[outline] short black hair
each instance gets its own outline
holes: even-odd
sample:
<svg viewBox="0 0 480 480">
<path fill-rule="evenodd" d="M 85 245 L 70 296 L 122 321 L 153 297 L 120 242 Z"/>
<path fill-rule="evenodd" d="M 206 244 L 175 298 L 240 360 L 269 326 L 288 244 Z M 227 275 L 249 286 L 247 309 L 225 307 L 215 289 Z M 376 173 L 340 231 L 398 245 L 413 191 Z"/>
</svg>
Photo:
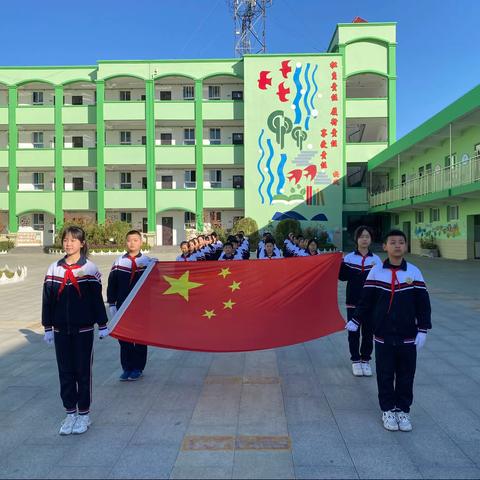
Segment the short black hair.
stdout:
<svg viewBox="0 0 480 480">
<path fill-rule="evenodd" d="M 140 231 L 133 229 L 131 230 L 127 233 L 125 238 L 127 238 L 131 235 L 138 235 L 142 240 L 142 235 Z"/>
<path fill-rule="evenodd" d="M 182 245 L 187 245 L 188 247 L 188 242 L 187 241 L 183 241 L 180 243 L 180 247 L 184 246 Z"/>
<path fill-rule="evenodd" d="M 371 239 L 373 243 L 374 236 L 373 231 L 370 226 L 362 225 L 358 227 L 357 227 L 354 232 L 354 240 L 356 245 L 358 245 L 358 240 L 361 235 L 362 235 L 363 231 L 367 231 L 369 234 L 371 238 Z"/>
<path fill-rule="evenodd" d="M 230 242 L 225 242 L 223 246 L 224 247 L 229 246 L 233 248 L 233 244 Z"/>
<path fill-rule="evenodd" d="M 83 228 L 74 225 L 64 228 L 61 238 L 62 244 L 65 238 L 68 234 L 72 236 L 72 238 L 79 240 L 83 245 L 80 252 L 82 256 L 88 258 L 88 247 L 86 239 L 86 234 Z"/>
<path fill-rule="evenodd" d="M 394 236 L 402 236 L 406 243 L 407 242 L 407 238 L 405 234 L 402 230 L 396 229 L 392 229 L 384 236 L 383 243 L 386 244 L 388 240 L 389 237 Z"/>
<path fill-rule="evenodd" d="M 271 245 L 275 246 L 275 242 L 273 238 L 272 237 L 268 237 L 265 241 L 265 245 L 268 244 L 273 244 Z"/>
</svg>

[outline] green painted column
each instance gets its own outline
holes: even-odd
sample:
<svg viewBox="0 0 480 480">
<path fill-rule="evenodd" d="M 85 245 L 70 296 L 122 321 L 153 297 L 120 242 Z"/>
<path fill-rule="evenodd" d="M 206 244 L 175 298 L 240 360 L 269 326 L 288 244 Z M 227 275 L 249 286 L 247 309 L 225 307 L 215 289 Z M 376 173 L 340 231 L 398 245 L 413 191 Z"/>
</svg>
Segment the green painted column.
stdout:
<svg viewBox="0 0 480 480">
<path fill-rule="evenodd" d="M 342 119 L 342 157 L 343 157 L 342 161 L 343 171 L 341 177 L 343 197 L 343 205 L 346 201 L 347 175 L 346 142 L 347 137 L 346 132 L 347 131 L 346 124 L 346 66 L 345 45 L 341 44 L 338 48 L 339 53 L 342 55 Z"/>
<path fill-rule="evenodd" d="M 63 226 L 64 218 L 62 200 L 64 185 L 64 177 L 62 161 L 62 154 L 64 143 L 64 130 L 62 120 L 63 94 L 63 85 L 59 85 L 55 87 L 55 105 L 54 109 L 55 135 L 54 166 L 55 164 L 55 221 L 56 231 L 59 232 Z"/>
<path fill-rule="evenodd" d="M 9 223 L 8 228 L 10 233 L 16 233 L 18 230 L 18 219 L 16 213 L 16 196 L 18 185 L 18 175 L 16 163 L 16 154 L 18 142 L 18 131 L 16 123 L 17 93 L 17 86 L 10 86 L 8 89 L 8 120 L 9 124 L 8 131 L 8 144 L 9 148 L 8 153 L 9 179 Z"/>
<path fill-rule="evenodd" d="M 396 141 L 396 44 L 389 44 L 388 49 L 388 141 L 390 145 Z"/>
<path fill-rule="evenodd" d="M 97 132 L 97 145 L 96 149 L 97 157 L 97 216 L 99 224 L 105 224 L 105 209 L 104 204 L 105 182 L 104 150 L 105 146 L 105 135 L 104 112 L 104 105 L 105 83 L 103 80 L 96 80 L 96 110 Z"/>
<path fill-rule="evenodd" d="M 148 79 L 146 83 L 145 120 L 146 118 L 146 162 L 147 184 L 147 206 L 148 232 L 153 234 L 156 230 L 156 177 L 155 154 L 155 128 L 154 107 L 155 95 L 154 80 Z"/>
<path fill-rule="evenodd" d="M 204 177 L 203 164 L 203 121 L 202 112 L 203 90 L 203 83 L 201 79 L 199 80 L 195 80 L 195 152 L 196 174 L 196 226 L 198 231 L 202 232 L 204 227 L 203 218 L 203 181 Z"/>
</svg>

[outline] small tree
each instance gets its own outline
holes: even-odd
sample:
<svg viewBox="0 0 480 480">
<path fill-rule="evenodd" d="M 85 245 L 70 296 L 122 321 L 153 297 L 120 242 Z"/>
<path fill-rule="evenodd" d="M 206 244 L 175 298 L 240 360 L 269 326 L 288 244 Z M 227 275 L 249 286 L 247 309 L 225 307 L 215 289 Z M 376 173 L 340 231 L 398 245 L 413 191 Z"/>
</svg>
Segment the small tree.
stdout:
<svg viewBox="0 0 480 480">
<path fill-rule="evenodd" d="M 276 227 L 275 232 L 276 242 L 281 245 L 287 237 L 290 232 L 292 232 L 297 235 L 302 233 L 301 226 L 299 221 L 295 219 L 286 219 L 279 221 Z"/>
<path fill-rule="evenodd" d="M 258 225 L 256 221 L 250 217 L 245 217 L 238 220 L 234 225 L 232 229 L 232 234 L 235 234 L 241 231 L 249 238 L 250 243 L 250 247 L 253 251 L 258 247 L 259 238 Z"/>
</svg>

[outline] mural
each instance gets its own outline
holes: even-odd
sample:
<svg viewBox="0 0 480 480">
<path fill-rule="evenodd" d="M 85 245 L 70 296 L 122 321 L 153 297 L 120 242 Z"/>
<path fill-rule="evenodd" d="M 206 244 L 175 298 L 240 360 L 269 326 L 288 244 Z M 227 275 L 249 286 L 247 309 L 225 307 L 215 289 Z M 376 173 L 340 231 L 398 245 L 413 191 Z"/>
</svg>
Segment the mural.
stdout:
<svg viewBox="0 0 480 480">
<path fill-rule="evenodd" d="M 454 238 L 462 235 L 459 226 L 455 223 L 456 224 L 439 225 L 437 226 L 427 225 L 424 227 L 416 227 L 415 232 L 415 236 L 419 238 L 449 238 Z"/>
</svg>

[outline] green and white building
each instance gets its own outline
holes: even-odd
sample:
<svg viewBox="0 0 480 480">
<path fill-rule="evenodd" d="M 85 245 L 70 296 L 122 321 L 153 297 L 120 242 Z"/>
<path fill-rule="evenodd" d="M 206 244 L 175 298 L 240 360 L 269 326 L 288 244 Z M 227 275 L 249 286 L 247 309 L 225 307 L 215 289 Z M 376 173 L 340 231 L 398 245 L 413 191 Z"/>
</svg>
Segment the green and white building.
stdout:
<svg viewBox="0 0 480 480">
<path fill-rule="evenodd" d="M 50 244 L 66 218 L 88 217 L 102 223 L 109 219 L 126 220 L 152 238 L 157 245 L 177 244 L 185 238 L 187 228 L 232 227 L 236 219 L 247 216 L 257 219 L 260 229 L 281 218 L 296 218 L 329 231 L 337 246 L 368 215 L 370 186 L 366 163 L 395 142 L 396 94 L 396 23 L 355 23 L 338 24 L 326 53 L 316 54 L 249 55 L 239 59 L 99 61 L 91 66 L 0 67 L 0 225 L 16 236 L 19 244 Z M 378 232 L 387 227 L 389 215 L 370 216 Z"/>
</svg>

